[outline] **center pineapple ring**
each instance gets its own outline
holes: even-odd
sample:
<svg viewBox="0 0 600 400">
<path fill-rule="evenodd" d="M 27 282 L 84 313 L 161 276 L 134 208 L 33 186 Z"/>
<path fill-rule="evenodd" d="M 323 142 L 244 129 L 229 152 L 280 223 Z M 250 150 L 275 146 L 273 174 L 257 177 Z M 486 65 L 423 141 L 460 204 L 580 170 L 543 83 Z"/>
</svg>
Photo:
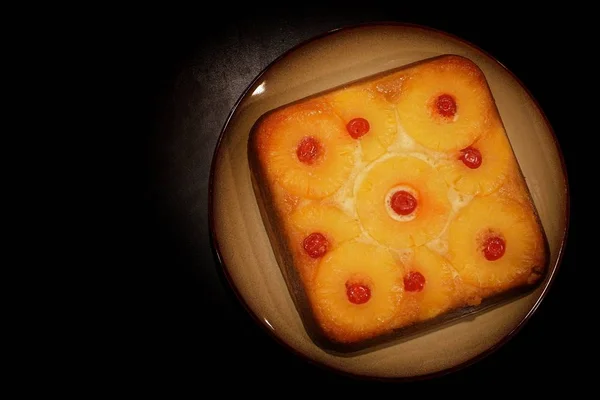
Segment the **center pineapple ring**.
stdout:
<svg viewBox="0 0 600 400">
<path fill-rule="evenodd" d="M 375 164 L 367 173 L 359 184 L 356 196 L 356 205 L 359 218 L 363 226 L 372 237 L 384 245 L 398 249 L 421 245 L 437 237 L 444 229 L 451 210 L 451 205 L 448 199 L 448 187 L 437 170 L 424 161 L 410 156 L 393 156 Z M 416 210 L 407 216 L 400 216 L 391 208 L 390 199 L 399 188 L 414 195 L 418 202 Z"/>
<path fill-rule="evenodd" d="M 416 218 L 417 213 L 419 198 L 418 192 L 413 188 L 407 185 L 398 185 L 389 190 L 385 198 L 385 207 L 388 214 L 391 218 L 397 221 L 404 222 L 410 221 Z M 403 215 L 396 212 L 392 207 L 392 199 L 395 194 L 400 191 L 404 191 L 410 193 L 417 201 L 417 208 L 409 214 Z"/>
</svg>

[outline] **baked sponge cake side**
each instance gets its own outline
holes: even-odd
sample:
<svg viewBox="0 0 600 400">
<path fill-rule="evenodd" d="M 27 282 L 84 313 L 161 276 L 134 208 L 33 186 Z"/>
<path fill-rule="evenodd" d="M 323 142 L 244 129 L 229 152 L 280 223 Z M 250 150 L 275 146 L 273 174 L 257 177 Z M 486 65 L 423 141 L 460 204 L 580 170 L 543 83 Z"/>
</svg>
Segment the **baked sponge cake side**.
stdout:
<svg viewBox="0 0 600 400">
<path fill-rule="evenodd" d="M 547 268 L 547 248 L 543 229 L 484 75 L 473 62 L 461 56 L 445 55 L 373 76 L 285 105 L 263 115 L 254 125 L 248 142 L 248 155 L 256 196 L 280 267 L 303 318 L 314 321 L 310 325 L 332 343 L 357 344 L 444 316 L 457 315 L 468 306 L 474 311 L 485 300 L 504 299 L 520 290 L 527 290 L 540 281 Z"/>
</svg>

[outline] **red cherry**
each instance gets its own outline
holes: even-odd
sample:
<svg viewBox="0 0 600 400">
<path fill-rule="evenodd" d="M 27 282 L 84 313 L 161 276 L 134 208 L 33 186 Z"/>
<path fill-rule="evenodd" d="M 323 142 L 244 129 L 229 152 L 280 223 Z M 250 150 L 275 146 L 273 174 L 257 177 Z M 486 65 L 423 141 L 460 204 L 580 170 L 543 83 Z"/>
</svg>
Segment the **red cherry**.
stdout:
<svg viewBox="0 0 600 400">
<path fill-rule="evenodd" d="M 403 190 L 399 190 L 392 196 L 391 201 L 391 207 L 397 214 L 402 215 L 407 215 L 412 213 L 416 209 L 417 205 L 417 201 L 415 197 L 410 193 Z"/>
<path fill-rule="evenodd" d="M 347 282 L 346 287 L 346 293 L 349 301 L 354 304 L 363 304 L 370 300 L 371 294 L 369 287 L 359 284 L 353 284 L 349 285 Z"/>
<path fill-rule="evenodd" d="M 313 232 L 304 239 L 303 243 L 303 247 L 306 252 L 310 257 L 314 258 L 318 258 L 323 256 L 327 252 L 328 248 L 328 241 L 323 234 L 317 232 Z"/>
<path fill-rule="evenodd" d="M 469 168 L 474 169 L 478 168 L 482 162 L 482 157 L 481 153 L 478 149 L 470 147 L 461 150 L 461 155 L 459 159 Z"/>
<path fill-rule="evenodd" d="M 296 153 L 299 160 L 304 163 L 309 165 L 313 163 L 318 157 L 320 153 L 320 144 L 315 138 L 311 137 L 304 137 L 298 145 Z"/>
<path fill-rule="evenodd" d="M 370 128 L 370 124 L 366 119 L 362 118 L 355 118 L 348 122 L 346 128 L 352 138 L 356 139 L 364 135 L 369 132 Z"/>
<path fill-rule="evenodd" d="M 456 113 L 457 107 L 456 103 L 454 99 L 451 95 L 443 94 L 437 97 L 435 105 L 437 110 L 439 114 L 445 117 L 453 117 Z"/>
<path fill-rule="evenodd" d="M 484 243 L 483 252 L 486 259 L 490 261 L 494 261 L 500 259 L 504 254 L 506 249 L 506 245 L 505 240 L 497 236 L 495 236 L 487 239 Z"/>
<path fill-rule="evenodd" d="M 404 287 L 406 291 L 413 292 L 420 292 L 424 287 L 426 281 L 424 276 L 420 272 L 412 271 L 407 274 L 404 278 Z"/>
</svg>

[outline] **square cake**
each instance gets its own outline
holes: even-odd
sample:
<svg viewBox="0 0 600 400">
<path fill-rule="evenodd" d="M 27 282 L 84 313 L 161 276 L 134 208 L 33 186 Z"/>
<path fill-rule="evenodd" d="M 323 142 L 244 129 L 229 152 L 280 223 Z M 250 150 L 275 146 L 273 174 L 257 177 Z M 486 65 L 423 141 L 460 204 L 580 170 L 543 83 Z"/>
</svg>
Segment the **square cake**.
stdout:
<svg viewBox="0 0 600 400">
<path fill-rule="evenodd" d="M 294 300 L 310 335 L 328 343 L 354 345 L 392 336 L 397 332 L 457 316 L 532 288 L 545 274 L 548 256 L 544 232 L 484 74 L 474 62 L 458 55 L 443 55 L 356 81 L 271 110 L 259 118 L 252 130 L 247 147 L 255 194 L 277 259 Z"/>
</svg>

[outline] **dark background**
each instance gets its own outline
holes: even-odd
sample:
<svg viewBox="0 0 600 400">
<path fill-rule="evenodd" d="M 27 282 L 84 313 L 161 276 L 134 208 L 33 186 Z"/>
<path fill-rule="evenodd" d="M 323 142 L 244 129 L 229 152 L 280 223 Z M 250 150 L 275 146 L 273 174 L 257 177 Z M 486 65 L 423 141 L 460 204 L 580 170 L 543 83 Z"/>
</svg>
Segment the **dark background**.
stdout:
<svg viewBox="0 0 600 400">
<path fill-rule="evenodd" d="M 212 5 L 208 8 L 147 10 L 119 23 L 126 33 L 117 38 L 119 55 L 113 66 L 125 83 L 118 96 L 127 106 L 122 111 L 136 116 L 123 127 L 123 138 L 132 144 L 122 152 L 129 168 L 120 173 L 136 196 L 124 201 L 130 222 L 117 231 L 122 252 L 137 271 L 133 286 L 136 291 L 126 326 L 132 326 L 131 335 L 123 334 L 124 350 L 121 354 L 127 377 L 140 371 L 139 377 L 154 384 L 174 378 L 178 384 L 189 384 L 200 393 L 208 386 L 222 387 L 222 379 L 227 379 L 233 387 L 244 380 L 246 390 L 258 393 L 274 382 L 290 387 L 305 383 L 392 386 L 396 384 L 357 380 L 314 365 L 290 353 L 252 320 L 227 284 L 218 265 L 211 244 L 207 205 L 210 165 L 217 140 L 232 106 L 257 74 L 282 53 L 305 40 L 329 30 L 358 23 L 384 21 L 416 23 L 452 33 L 484 49 L 512 71 L 522 81 L 540 103 L 556 133 L 566 161 L 571 188 L 571 228 L 562 266 L 553 286 L 535 314 L 513 339 L 489 356 L 471 366 L 434 379 L 407 384 L 421 387 L 435 384 L 468 383 L 504 384 L 552 382 L 570 384 L 580 377 L 583 369 L 576 362 L 583 346 L 572 326 L 580 299 L 576 288 L 577 282 L 574 227 L 576 223 L 575 142 L 570 131 L 573 101 L 563 77 L 572 75 L 573 67 L 565 53 L 575 33 L 568 10 L 547 9 L 544 15 L 513 8 L 476 10 L 472 17 L 451 8 L 408 11 L 404 5 L 355 7 L 348 4 L 335 7 L 310 7 L 303 3 L 290 10 L 275 10 L 259 5 L 242 10 L 231 4 Z M 493 10 L 497 19 L 487 18 Z"/>
</svg>

